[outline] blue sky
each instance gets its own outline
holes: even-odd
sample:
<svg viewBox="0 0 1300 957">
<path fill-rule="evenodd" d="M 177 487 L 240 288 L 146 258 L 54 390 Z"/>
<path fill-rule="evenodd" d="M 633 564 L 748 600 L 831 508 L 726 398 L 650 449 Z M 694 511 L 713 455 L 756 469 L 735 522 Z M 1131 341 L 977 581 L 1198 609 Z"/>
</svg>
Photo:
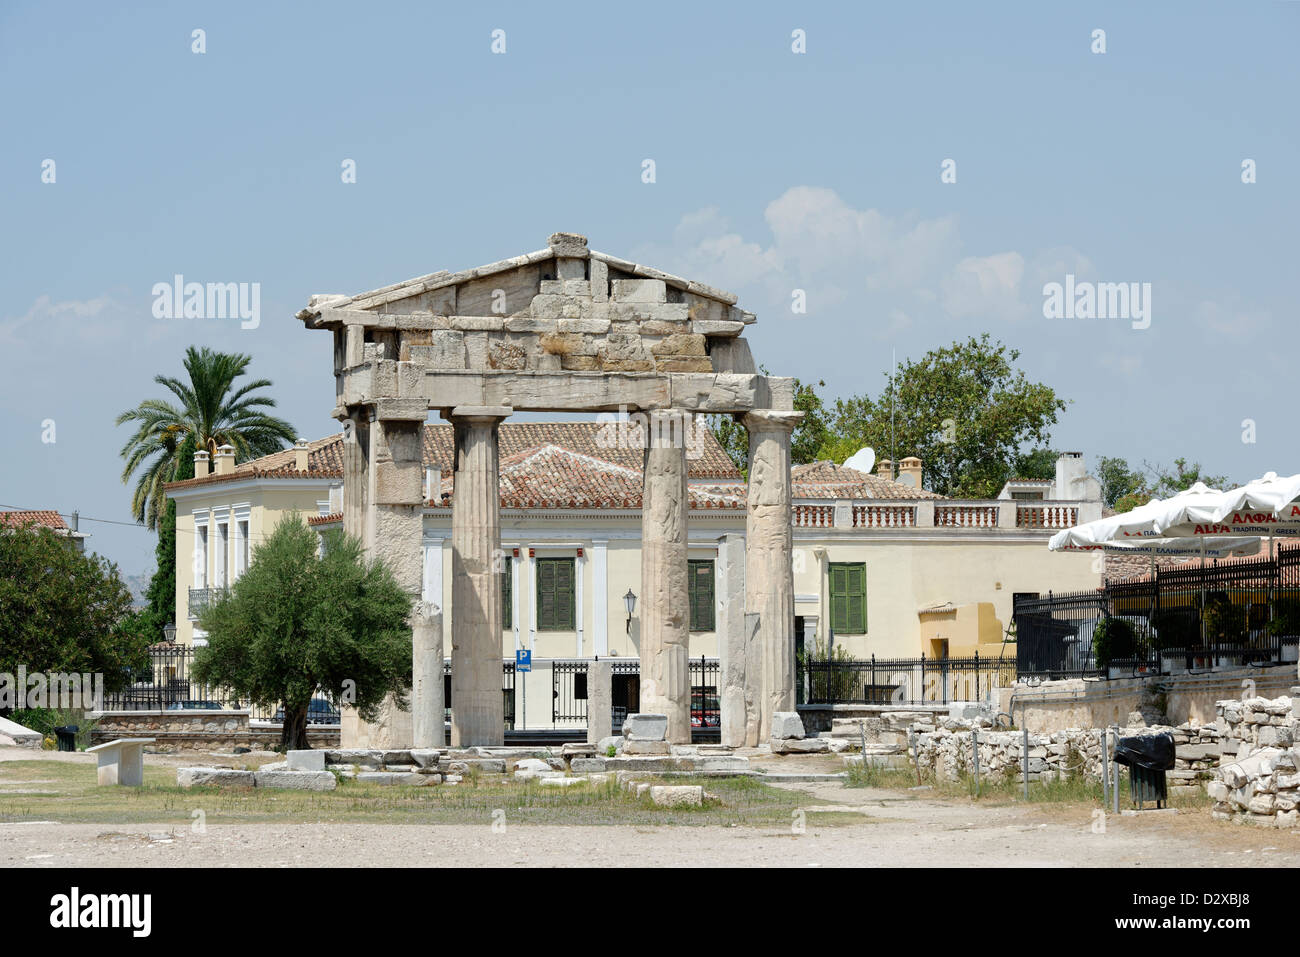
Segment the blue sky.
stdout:
<svg viewBox="0 0 1300 957">
<path fill-rule="evenodd" d="M 274 379 L 280 412 L 309 438 L 333 432 L 330 341 L 291 318 L 313 292 L 355 292 L 444 268 L 457 270 L 539 248 L 556 229 L 586 233 L 593 247 L 733 290 L 760 319 L 749 333 L 756 356 L 775 373 L 825 379 L 829 395 L 879 390 L 895 348 L 900 360 L 985 330 L 1022 351 L 1022 368 L 1073 401 L 1054 434 L 1054 446 L 1164 463 L 1184 454 L 1240 482 L 1264 471 L 1300 472 L 1294 417 L 1282 401 L 1292 380 L 1300 150 L 1296 129 L 1298 5 L 821 4 L 805 10 L 786 4 L 148 4 L 5 4 L 0 11 L 0 394 L 4 401 L 0 503 L 129 521 L 129 488 L 120 481 L 118 412 L 159 391 L 151 376 L 176 372 L 190 342 L 253 354 L 252 372 Z M 1152 325 L 1143 331 L 1120 319 L 1045 320 L 1041 287 L 1069 273 L 1091 281 L 1152 283 Z M 179 272 L 193 282 L 260 282 L 262 324 L 153 318 L 151 287 Z M 92 545 L 134 575 L 151 568 L 154 536 L 130 526 L 87 523 Z M 790 313 L 793 289 L 806 290 L 808 314 Z M 807 53 L 791 53 L 792 30 L 806 31 Z M 1106 30 L 1106 54 L 1091 53 L 1093 29 Z M 1240 182 L 1245 158 L 1256 160 L 1258 182 Z M 357 183 L 341 183 L 343 160 L 356 160 Z M 940 165 L 955 159 L 957 183 L 940 182 Z M 191 53 L 192 30 L 206 31 L 206 53 Z M 492 30 L 505 30 L 506 53 L 491 53 Z M 56 161 L 56 183 L 41 183 L 43 160 Z M 656 183 L 641 182 L 644 159 L 656 161 Z M 43 420 L 56 421 L 56 442 L 41 442 Z M 1242 443 L 1242 420 L 1256 422 L 1256 442 Z"/>
</svg>

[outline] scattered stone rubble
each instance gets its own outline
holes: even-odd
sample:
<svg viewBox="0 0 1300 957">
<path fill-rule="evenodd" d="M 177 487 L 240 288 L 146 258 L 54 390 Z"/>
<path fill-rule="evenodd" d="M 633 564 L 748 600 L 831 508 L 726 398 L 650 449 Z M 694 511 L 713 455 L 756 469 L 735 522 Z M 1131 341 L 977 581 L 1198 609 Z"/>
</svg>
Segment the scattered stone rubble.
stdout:
<svg viewBox="0 0 1300 957">
<path fill-rule="evenodd" d="M 1297 688 L 1292 695 L 1271 699 L 1256 697 L 1241 701 L 1227 700 L 1215 702 L 1219 723 L 1224 729 L 1224 765 L 1206 788 L 1216 803 L 1211 814 L 1219 819 L 1244 821 L 1261 826 L 1292 828 L 1300 825 L 1300 749 L 1296 742 L 1300 735 L 1300 717 L 1295 706 Z"/>
</svg>

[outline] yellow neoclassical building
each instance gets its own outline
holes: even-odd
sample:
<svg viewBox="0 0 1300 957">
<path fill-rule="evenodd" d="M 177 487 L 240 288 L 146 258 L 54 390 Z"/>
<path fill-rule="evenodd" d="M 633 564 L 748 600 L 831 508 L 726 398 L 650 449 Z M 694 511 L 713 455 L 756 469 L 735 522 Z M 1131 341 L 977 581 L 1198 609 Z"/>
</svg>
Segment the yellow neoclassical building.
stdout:
<svg viewBox="0 0 1300 957">
<path fill-rule="evenodd" d="M 902 459 L 896 478 L 887 461 L 872 475 L 824 462 L 796 466 L 792 474 L 797 644 L 830 641 L 857 657 L 963 656 L 1002 639 L 1016 593 L 1077 590 L 1100 585 L 1102 572 L 1091 554 L 1048 553 L 1045 542 L 1055 529 L 1100 516 L 1096 482 L 1087 477 L 1080 455 L 1061 456 L 1056 481 L 1009 483 L 998 500 L 958 501 L 925 491 L 920 459 Z M 640 457 L 636 449 L 602 441 L 602 424 L 591 422 L 503 423 L 500 461 L 503 597 L 502 657 L 527 648 L 536 662 L 597 656 L 635 658 L 638 653 L 638 608 L 627 609 L 640 586 Z M 194 619 L 213 590 L 228 587 L 250 565 L 256 546 L 285 515 L 298 511 L 318 528 L 341 527 L 342 435 L 337 434 L 241 464 L 223 447 L 211 463 L 199 452 L 194 479 L 169 484 L 166 494 L 177 503 L 177 641 L 203 643 Z M 707 429 L 689 457 L 689 592 L 681 598 L 691 622 L 691 657 L 716 657 L 716 564 L 721 541 L 745 534 L 745 490 L 741 476 Z M 451 602 L 450 561 L 452 426 L 430 423 L 424 432 L 425 487 L 423 597 L 447 610 Z"/>
</svg>

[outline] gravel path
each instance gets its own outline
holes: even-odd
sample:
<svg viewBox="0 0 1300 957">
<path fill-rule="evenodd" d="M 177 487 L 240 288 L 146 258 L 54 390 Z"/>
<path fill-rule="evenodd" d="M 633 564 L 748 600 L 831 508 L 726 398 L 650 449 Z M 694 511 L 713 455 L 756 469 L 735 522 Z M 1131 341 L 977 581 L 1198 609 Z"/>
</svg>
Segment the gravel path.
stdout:
<svg viewBox="0 0 1300 957">
<path fill-rule="evenodd" d="M 813 814 L 804 833 L 743 827 L 697 826 L 661 827 L 517 826 L 494 832 L 488 819 L 481 825 L 304 824 L 267 822 L 224 825 L 212 815 L 201 835 L 184 826 L 31 823 L 0 824 L 0 867 L 78 866 L 179 867 L 265 866 L 625 866 L 630 862 L 645 866 L 915 866 L 1300 867 L 1300 833 L 1262 830 L 1211 820 L 1207 811 L 1106 818 L 1105 833 L 1094 833 L 1091 808 L 973 806 L 931 799 L 916 793 L 845 788 L 834 784 L 790 785 L 809 794 L 813 809 L 860 815 L 862 820 L 819 827 Z"/>
</svg>

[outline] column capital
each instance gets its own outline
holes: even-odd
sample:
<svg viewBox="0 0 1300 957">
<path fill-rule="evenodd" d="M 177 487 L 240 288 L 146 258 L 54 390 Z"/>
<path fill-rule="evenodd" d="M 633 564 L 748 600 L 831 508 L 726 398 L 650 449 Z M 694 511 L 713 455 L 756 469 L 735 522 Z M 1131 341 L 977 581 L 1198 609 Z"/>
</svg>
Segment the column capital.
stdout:
<svg viewBox="0 0 1300 957">
<path fill-rule="evenodd" d="M 513 408 L 506 406 L 458 406 L 441 412 L 442 417 L 455 423 L 462 423 L 476 425 L 496 425 L 513 413 Z"/>
<path fill-rule="evenodd" d="M 798 411 L 755 410 L 744 414 L 741 418 L 743 425 L 751 432 L 780 432 L 791 433 L 804 417 L 805 413 Z"/>
</svg>

